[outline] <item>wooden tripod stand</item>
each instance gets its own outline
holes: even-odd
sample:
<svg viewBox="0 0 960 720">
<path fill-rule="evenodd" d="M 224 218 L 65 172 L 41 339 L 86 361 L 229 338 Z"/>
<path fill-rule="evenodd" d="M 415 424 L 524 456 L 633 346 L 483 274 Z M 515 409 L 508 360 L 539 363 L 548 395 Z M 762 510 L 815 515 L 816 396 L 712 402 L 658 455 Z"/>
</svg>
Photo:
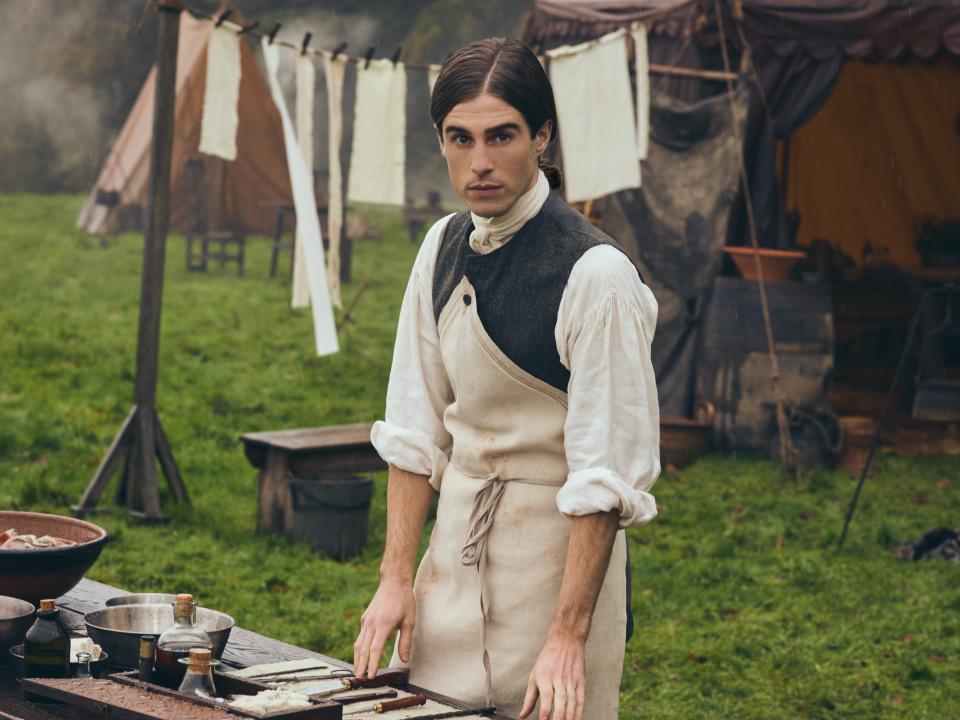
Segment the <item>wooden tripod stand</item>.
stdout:
<svg viewBox="0 0 960 720">
<path fill-rule="evenodd" d="M 157 471 L 158 459 L 174 498 L 189 505 L 189 499 L 156 409 L 156 393 L 166 236 L 169 222 L 170 177 L 174 122 L 175 87 L 180 16 L 183 0 L 158 0 L 158 58 L 156 72 L 148 218 L 144 241 L 134 405 L 113 441 L 98 469 L 73 511 L 77 516 L 92 511 L 111 477 L 124 461 L 124 473 L 117 494 L 118 502 L 125 502 L 132 514 L 148 521 L 162 521 Z"/>
</svg>

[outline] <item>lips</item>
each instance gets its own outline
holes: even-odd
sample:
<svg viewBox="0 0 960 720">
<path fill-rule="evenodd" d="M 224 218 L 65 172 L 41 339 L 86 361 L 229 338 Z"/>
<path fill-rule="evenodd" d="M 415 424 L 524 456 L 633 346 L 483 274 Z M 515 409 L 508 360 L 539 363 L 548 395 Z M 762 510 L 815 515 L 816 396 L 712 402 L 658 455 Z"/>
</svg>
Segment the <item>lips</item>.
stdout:
<svg viewBox="0 0 960 720">
<path fill-rule="evenodd" d="M 495 184 L 476 184 L 474 185 L 468 186 L 468 191 L 477 194 L 489 194 L 497 191 L 503 187 Z"/>
</svg>

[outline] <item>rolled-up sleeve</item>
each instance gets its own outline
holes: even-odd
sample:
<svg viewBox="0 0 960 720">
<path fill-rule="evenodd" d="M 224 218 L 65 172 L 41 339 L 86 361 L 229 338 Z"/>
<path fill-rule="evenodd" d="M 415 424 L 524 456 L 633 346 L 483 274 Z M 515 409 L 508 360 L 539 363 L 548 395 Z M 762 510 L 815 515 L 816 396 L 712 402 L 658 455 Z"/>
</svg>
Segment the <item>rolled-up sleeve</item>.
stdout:
<svg viewBox="0 0 960 720">
<path fill-rule="evenodd" d="M 651 344 L 656 323 L 657 303 L 627 257 L 615 247 L 603 245 L 585 252 L 573 269 L 562 299 L 556 329 L 556 340 L 561 360 L 571 373 L 568 388 L 568 411 L 565 427 L 565 449 L 569 475 L 557 496 L 558 509 L 569 517 L 618 510 L 621 528 L 643 524 L 657 516 L 656 501 L 649 491 L 660 473 L 659 440 L 659 411 L 656 385 L 651 359 Z"/>
<path fill-rule="evenodd" d="M 432 278 L 437 252 L 448 217 L 435 223 L 425 237 L 411 273 L 401 307 L 386 400 L 385 419 L 374 424 L 371 433 L 372 444 L 384 461 L 408 472 L 429 476 L 431 485 L 439 491 L 441 477 L 448 461 L 452 439 L 443 426 L 443 413 L 452 400 L 452 391 L 441 357 L 438 332 L 432 305 Z"/>
</svg>

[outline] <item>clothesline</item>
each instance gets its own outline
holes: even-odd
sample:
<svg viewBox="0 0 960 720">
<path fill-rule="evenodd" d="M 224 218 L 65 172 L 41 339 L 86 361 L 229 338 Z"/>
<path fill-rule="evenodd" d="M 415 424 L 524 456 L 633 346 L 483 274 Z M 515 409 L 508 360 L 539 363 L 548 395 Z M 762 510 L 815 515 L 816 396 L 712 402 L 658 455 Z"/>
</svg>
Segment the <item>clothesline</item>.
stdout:
<svg viewBox="0 0 960 720">
<path fill-rule="evenodd" d="M 276 34 L 282 25 L 276 24 L 270 32 L 265 33 L 258 30 L 258 22 L 243 24 L 227 20 L 232 11 L 226 11 L 220 15 L 184 5 L 184 9 L 196 17 L 207 19 L 219 24 L 227 25 L 242 35 L 250 35 L 257 38 L 266 38 L 273 44 L 290 49 L 302 55 L 343 57 L 346 62 L 355 64 L 368 63 L 372 58 L 375 48 L 371 46 L 366 56 L 362 57 L 351 56 L 343 52 L 347 43 L 342 43 L 333 50 L 319 50 L 308 47 L 313 32 L 305 33 L 304 40 L 300 45 L 284 40 L 276 39 Z M 737 75 L 724 72 L 694 69 L 670 65 L 650 64 L 647 69 L 651 73 L 717 81 L 736 79 Z M 695 0 L 682 0 L 671 7 L 655 10 L 644 16 L 644 20 L 656 19 L 693 4 Z M 404 68 L 427 72 L 438 67 L 440 63 L 412 63 L 404 62 Z M 399 62 L 403 50 L 400 45 L 390 59 L 395 63 Z M 641 20 L 634 19 L 627 23 L 623 23 L 621 27 L 634 29 Z"/>
</svg>

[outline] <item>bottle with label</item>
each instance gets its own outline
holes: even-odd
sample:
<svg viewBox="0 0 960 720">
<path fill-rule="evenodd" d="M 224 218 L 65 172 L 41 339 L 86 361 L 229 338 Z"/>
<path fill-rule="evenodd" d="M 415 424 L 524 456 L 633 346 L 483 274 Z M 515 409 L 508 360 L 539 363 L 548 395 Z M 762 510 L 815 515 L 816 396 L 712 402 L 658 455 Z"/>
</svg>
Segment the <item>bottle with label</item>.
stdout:
<svg viewBox="0 0 960 720">
<path fill-rule="evenodd" d="M 173 687 L 178 687 L 187 669 L 179 660 L 188 658 L 191 648 L 205 648 L 212 651 L 212 643 L 207 633 L 196 625 L 196 604 L 191 594 L 178 594 L 173 605 L 174 613 L 174 625 L 161 634 L 157 641 L 154 667 L 159 683 Z"/>
<path fill-rule="evenodd" d="M 68 678 L 70 673 L 70 638 L 60 619 L 60 611 L 56 608 L 54 599 L 45 599 L 41 601 L 36 621 L 26 633 L 24 645 L 24 678 Z M 51 700 L 24 692 L 25 698 L 32 702 L 51 702 Z"/>
<path fill-rule="evenodd" d="M 210 650 L 206 648 L 190 648 L 188 657 L 186 673 L 179 687 L 179 692 L 188 695 L 195 695 L 206 698 L 211 699 L 216 697 L 216 690 L 211 666 L 217 661 L 212 660 L 212 655 Z"/>
</svg>

